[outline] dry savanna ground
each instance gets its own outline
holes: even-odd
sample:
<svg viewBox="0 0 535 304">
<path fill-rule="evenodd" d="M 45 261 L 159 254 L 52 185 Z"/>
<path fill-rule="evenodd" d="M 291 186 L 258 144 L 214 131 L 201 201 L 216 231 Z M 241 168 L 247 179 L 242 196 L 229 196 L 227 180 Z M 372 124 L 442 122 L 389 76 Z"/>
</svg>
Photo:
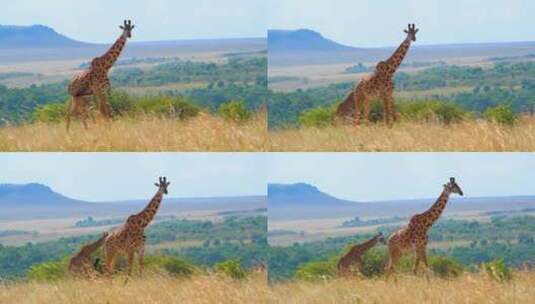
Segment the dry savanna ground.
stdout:
<svg viewBox="0 0 535 304">
<path fill-rule="evenodd" d="M 353 303 L 370 303 L 393 304 L 405 303 L 410 304 L 414 303 L 445 304 L 463 304 L 498 303 L 502 304 L 533 303 L 535 296 L 535 272 L 516 273 L 512 281 L 505 283 L 501 283 L 491 279 L 486 274 L 465 274 L 455 279 L 443 279 L 435 277 L 401 275 L 388 279 L 383 278 L 370 280 L 360 279 L 341 279 L 319 282 L 292 281 L 273 285 L 268 296 L 268 303 L 301 304 Z"/>
<path fill-rule="evenodd" d="M 482 120 L 473 120 L 446 125 L 436 123 L 414 122 L 400 122 L 389 128 L 381 123 L 364 126 L 336 126 L 321 128 L 303 128 L 270 131 L 268 149 L 272 151 L 407 151 L 415 152 L 458 151 L 484 152 L 489 151 L 535 151 L 535 117 L 523 117 L 515 126 L 505 126 Z"/>
<path fill-rule="evenodd" d="M 158 274 L 147 274 L 140 278 L 134 277 L 126 282 L 124 277 L 117 277 L 112 280 L 102 279 L 91 281 L 68 279 L 52 283 L 25 282 L 0 285 L 0 303 L 37 304 L 69 304 L 74 303 L 78 304 L 101 303 L 119 304 L 156 303 L 162 304 L 171 303 L 205 304 L 218 303 L 264 303 L 268 290 L 265 272 L 255 272 L 243 280 L 235 280 L 220 276 L 212 275 L 196 275 L 190 278 L 176 278 Z"/>
<path fill-rule="evenodd" d="M 37 123 L 18 126 L 11 126 L 0 128 L 0 151 L 168 151 L 264 151 L 266 144 L 267 133 L 265 113 L 259 113 L 246 122 L 240 123 L 229 121 L 202 112 L 198 116 L 183 121 L 152 116 L 129 118 L 119 118 L 109 122 L 98 120 L 94 123 L 90 123 L 87 130 L 78 122 L 73 123 L 68 133 L 64 123 L 51 124 Z"/>
</svg>

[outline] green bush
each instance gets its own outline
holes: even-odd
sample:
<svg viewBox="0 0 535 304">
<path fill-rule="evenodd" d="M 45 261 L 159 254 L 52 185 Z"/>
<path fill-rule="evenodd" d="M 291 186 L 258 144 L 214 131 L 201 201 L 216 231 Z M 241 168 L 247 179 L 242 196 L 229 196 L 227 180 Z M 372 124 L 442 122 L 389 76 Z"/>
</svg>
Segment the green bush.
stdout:
<svg viewBox="0 0 535 304">
<path fill-rule="evenodd" d="M 457 277 L 463 273 L 464 269 L 462 265 L 458 263 L 454 260 L 450 258 L 442 256 L 431 256 L 429 259 L 429 265 L 434 274 L 440 277 L 444 278 Z"/>
<path fill-rule="evenodd" d="M 220 105 L 218 111 L 219 116 L 225 119 L 238 122 L 242 122 L 247 120 L 251 117 L 251 113 L 246 107 L 245 103 L 242 101 L 230 101 Z"/>
<path fill-rule="evenodd" d="M 497 259 L 495 260 L 487 263 L 483 263 L 482 267 L 491 278 L 497 281 L 502 282 L 508 281 L 512 279 L 512 272 L 505 264 L 504 260 L 502 259 Z"/>
<path fill-rule="evenodd" d="M 169 256 L 149 256 L 145 258 L 145 264 L 148 268 L 164 270 L 169 274 L 175 276 L 187 277 L 193 274 L 198 271 L 197 267 L 193 264 L 179 257 Z"/>
<path fill-rule="evenodd" d="M 242 267 L 239 261 L 235 260 L 228 260 L 223 262 L 217 263 L 214 266 L 214 270 L 218 273 L 220 273 L 226 275 L 231 278 L 236 279 L 242 279 L 246 277 L 246 273 L 244 269 Z"/>
<path fill-rule="evenodd" d="M 299 118 L 299 125 L 307 127 L 324 127 L 328 126 L 333 125 L 335 118 L 336 107 L 319 107 L 311 109 L 307 110 L 302 113 Z"/>
<path fill-rule="evenodd" d="M 310 281 L 330 279 L 336 277 L 336 266 L 337 260 L 331 259 L 327 261 L 315 261 L 303 264 L 298 267 L 294 276 L 298 279 Z"/>
<path fill-rule="evenodd" d="M 42 263 L 31 266 L 28 271 L 27 276 L 30 280 L 44 282 L 55 281 L 59 280 L 63 278 L 67 275 L 68 271 L 68 258 L 57 261 L 47 262 Z"/>
<path fill-rule="evenodd" d="M 114 115 L 122 115 L 134 112 L 136 108 L 135 98 L 131 96 L 126 92 L 121 90 L 112 90 L 108 97 L 108 101 L 112 109 Z M 90 98 L 96 103 L 98 102 L 98 98 Z M 96 105 L 95 108 L 99 108 Z"/>
<path fill-rule="evenodd" d="M 196 116 L 200 111 L 199 107 L 193 104 L 181 97 L 155 96 L 145 97 L 135 103 L 137 111 L 142 113 L 170 117 L 174 117 L 182 119 L 185 119 Z"/>
<path fill-rule="evenodd" d="M 501 124 L 511 126 L 515 124 L 517 120 L 517 115 L 514 113 L 509 105 L 502 104 L 494 107 L 488 108 L 484 113 L 485 118 L 490 121 Z"/>
<path fill-rule="evenodd" d="M 417 102 L 405 102 L 399 104 L 399 111 L 402 117 L 408 120 L 420 121 L 424 121 L 428 122 L 432 121 L 447 124 L 459 122 L 465 119 L 469 116 L 468 112 L 459 106 L 451 103 L 432 101 L 421 101 Z"/>
<path fill-rule="evenodd" d="M 33 117 L 34 121 L 46 123 L 56 123 L 64 121 L 66 114 L 67 110 L 67 106 L 63 103 L 52 103 L 36 108 L 33 113 Z"/>
<path fill-rule="evenodd" d="M 385 268 L 387 264 L 388 260 L 388 253 L 384 250 L 380 250 L 372 249 L 364 254 L 362 257 L 362 262 L 361 273 L 366 277 L 376 277 L 384 274 Z"/>
</svg>

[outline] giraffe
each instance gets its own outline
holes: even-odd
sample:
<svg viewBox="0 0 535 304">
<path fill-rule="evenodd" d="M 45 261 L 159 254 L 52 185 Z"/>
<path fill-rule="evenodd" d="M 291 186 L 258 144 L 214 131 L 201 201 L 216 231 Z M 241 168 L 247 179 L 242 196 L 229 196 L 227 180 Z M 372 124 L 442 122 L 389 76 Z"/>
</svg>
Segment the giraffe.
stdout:
<svg viewBox="0 0 535 304">
<path fill-rule="evenodd" d="M 414 251 L 415 255 L 415 259 L 413 267 L 413 274 L 417 273 L 418 266 L 421 260 L 428 269 L 426 252 L 426 248 L 428 240 L 427 233 L 428 231 L 440 216 L 447 204 L 450 194 L 453 193 L 463 196 L 463 192 L 456 182 L 454 177 L 451 177 L 448 183 L 443 185 L 444 189 L 434 204 L 426 211 L 420 214 L 416 214 L 410 219 L 409 224 L 391 235 L 388 241 L 389 253 L 389 261 L 387 266 L 388 274 L 394 272 L 396 263 L 403 254 L 408 251 Z"/>
<path fill-rule="evenodd" d="M 71 97 L 67 110 L 66 121 L 67 130 L 69 129 L 71 117 L 76 116 L 81 117 L 85 128 L 87 128 L 86 120 L 88 116 L 90 100 L 86 97 L 93 95 L 97 97 L 98 101 L 98 107 L 100 112 L 104 117 L 109 119 L 111 116 L 111 108 L 108 103 L 107 94 L 110 88 L 110 82 L 108 78 L 108 72 L 116 61 L 121 53 L 126 43 L 127 39 L 131 38 L 131 32 L 135 26 L 131 24 L 130 20 L 124 20 L 124 24 L 119 27 L 123 30 L 121 35 L 106 53 L 99 57 L 93 58 L 88 69 L 78 74 L 74 75 L 68 87 L 68 92 Z"/>
<path fill-rule="evenodd" d="M 145 208 L 139 213 L 129 216 L 123 226 L 114 231 L 109 234 L 104 243 L 105 269 L 106 273 L 110 276 L 113 271 L 116 257 L 120 254 L 127 254 L 128 270 L 128 275 L 131 275 L 134 261 L 134 255 L 137 254 L 139 259 L 140 275 L 143 271 L 143 264 L 145 239 L 144 230 L 153 219 L 159 207 L 164 195 L 168 194 L 168 187 L 170 183 L 165 177 L 159 177 L 159 183 L 154 183 L 158 188 L 156 193 Z"/>
<path fill-rule="evenodd" d="M 379 242 L 386 245 L 385 239 L 382 233 L 379 233 L 372 238 L 367 241 L 363 243 L 352 246 L 350 250 L 342 257 L 340 259 L 337 265 L 338 276 L 345 276 L 351 273 L 353 269 L 352 265 L 356 265 L 360 269 L 362 261 L 361 258 L 367 251 L 373 247 Z"/>
<path fill-rule="evenodd" d="M 370 107 L 371 103 L 376 97 L 383 101 L 383 114 L 385 123 L 389 126 L 392 126 L 393 122 L 398 119 L 394 107 L 393 92 L 394 88 L 393 75 L 401 64 L 409 49 L 412 42 L 416 41 L 416 33 L 420 30 L 415 28 L 414 24 L 409 24 L 407 29 L 403 31 L 408 35 L 405 39 L 392 55 L 386 60 L 378 63 L 374 72 L 371 76 L 363 79 L 358 84 L 346 98 L 338 107 L 336 113 L 337 118 L 343 121 L 353 121 L 354 125 L 358 125 L 362 119 L 367 123 L 371 109 Z"/>
<path fill-rule="evenodd" d="M 97 275 L 93 264 L 91 260 L 91 255 L 102 246 L 108 234 L 106 231 L 98 240 L 91 243 L 82 247 L 76 255 L 70 259 L 69 268 L 68 266 L 69 271 L 75 275 L 85 277 L 91 279 L 95 279 Z"/>
</svg>

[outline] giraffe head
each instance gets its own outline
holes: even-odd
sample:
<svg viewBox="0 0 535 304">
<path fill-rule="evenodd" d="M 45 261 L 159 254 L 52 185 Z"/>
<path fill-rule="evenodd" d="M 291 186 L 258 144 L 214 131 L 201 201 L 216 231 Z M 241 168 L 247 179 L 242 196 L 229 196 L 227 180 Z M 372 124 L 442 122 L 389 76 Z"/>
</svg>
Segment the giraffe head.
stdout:
<svg viewBox="0 0 535 304">
<path fill-rule="evenodd" d="M 135 25 L 132 25 L 131 20 L 124 20 L 124 24 L 120 26 L 120 30 L 121 28 L 123 31 L 123 36 L 127 38 L 131 38 L 131 31 L 134 29 Z"/>
<path fill-rule="evenodd" d="M 408 29 L 407 29 L 403 31 L 407 34 L 407 38 L 408 38 L 412 41 L 416 41 L 416 33 L 420 30 L 416 28 L 415 29 L 415 24 L 408 24 Z"/>
<path fill-rule="evenodd" d="M 387 243 L 385 238 L 382 232 L 380 232 L 380 233 L 375 236 L 375 237 L 378 241 L 378 242 L 386 245 Z"/>
<path fill-rule="evenodd" d="M 462 190 L 456 182 L 454 177 L 451 177 L 448 183 L 443 186 L 452 193 L 455 193 L 460 195 L 463 196 L 463 192 Z"/>
<path fill-rule="evenodd" d="M 160 192 L 161 190 L 164 194 L 168 194 L 167 188 L 170 183 L 171 182 L 167 182 L 166 177 L 159 177 L 159 183 L 155 183 L 155 187 L 156 185 L 159 189 Z"/>
</svg>

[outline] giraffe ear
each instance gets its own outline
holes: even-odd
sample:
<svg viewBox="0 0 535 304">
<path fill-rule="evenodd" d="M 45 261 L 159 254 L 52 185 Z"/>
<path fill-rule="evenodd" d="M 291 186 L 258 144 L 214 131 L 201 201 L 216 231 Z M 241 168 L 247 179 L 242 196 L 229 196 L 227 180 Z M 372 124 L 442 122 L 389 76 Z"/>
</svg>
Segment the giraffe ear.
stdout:
<svg viewBox="0 0 535 304">
<path fill-rule="evenodd" d="M 135 25 L 133 25 L 132 24 L 131 29 L 134 29 L 135 27 Z"/>
<path fill-rule="evenodd" d="M 418 33 L 419 29 L 416 29 L 415 32 L 415 34 Z"/>
<path fill-rule="evenodd" d="M 120 29 L 124 30 L 125 29 L 124 26 L 123 27 L 121 24 Z"/>
<path fill-rule="evenodd" d="M 404 30 L 404 32 L 408 34 L 409 33 L 408 30 Z"/>
<path fill-rule="evenodd" d="M 158 183 L 154 183 L 155 186 L 158 187 L 159 187 L 159 184 Z"/>
</svg>

